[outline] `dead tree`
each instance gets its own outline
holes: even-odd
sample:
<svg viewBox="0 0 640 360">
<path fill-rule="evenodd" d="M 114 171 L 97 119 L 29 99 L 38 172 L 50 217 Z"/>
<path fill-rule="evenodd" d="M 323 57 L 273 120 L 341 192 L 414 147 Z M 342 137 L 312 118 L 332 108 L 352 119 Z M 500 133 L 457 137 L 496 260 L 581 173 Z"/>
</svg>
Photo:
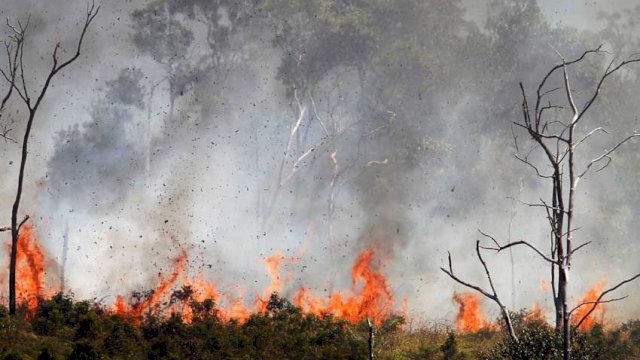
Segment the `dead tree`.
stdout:
<svg viewBox="0 0 640 360">
<path fill-rule="evenodd" d="M 512 123 L 518 128 L 524 131 L 532 141 L 532 147 L 524 156 L 519 154 L 517 137 L 514 132 L 514 139 L 516 146 L 516 158 L 534 171 L 537 177 L 550 183 L 552 191 L 549 200 L 540 199 L 538 203 L 523 203 L 526 205 L 543 209 L 548 221 L 551 242 L 549 252 L 542 251 L 530 242 L 523 240 L 512 242 L 502 245 L 493 237 L 485 233 L 481 234 L 491 242 L 491 246 L 481 246 L 477 243 L 477 253 L 486 271 L 491 285 L 491 278 L 480 253 L 480 249 L 492 250 L 497 253 L 515 246 L 524 246 L 531 249 L 550 265 L 551 286 L 555 309 L 555 328 L 563 337 L 563 359 L 571 359 L 571 335 L 599 304 L 620 300 L 625 298 L 604 299 L 605 296 L 627 283 L 639 278 L 640 274 L 625 280 L 602 292 L 596 301 L 580 304 L 572 309 L 569 308 L 569 275 L 573 255 L 591 242 L 585 242 L 576 247 L 574 242 L 576 197 L 576 190 L 580 180 L 591 171 L 601 171 L 609 165 L 615 151 L 628 141 L 640 135 L 640 133 L 634 133 L 624 138 L 582 166 L 576 163 L 576 149 L 596 133 L 608 133 L 603 127 L 597 127 L 581 136 L 577 134 L 576 128 L 598 98 L 606 79 L 628 64 L 640 62 L 640 58 L 635 58 L 616 63 L 614 59 L 609 62 L 603 74 L 599 77 L 595 88 L 587 97 L 583 107 L 577 106 L 568 71 L 571 66 L 580 63 L 586 56 L 604 53 L 600 47 L 586 51 L 575 59 L 568 61 L 558 53 L 561 62 L 550 69 L 537 86 L 533 108 L 530 104 L 524 86 L 520 84 L 522 100 L 522 120 Z M 476 290 L 500 304 L 492 284 L 493 295 L 454 276 L 449 257 L 449 269 L 441 269 L 459 283 Z M 578 308 L 591 305 L 590 310 L 572 326 L 571 316 Z M 561 75 L 560 86 L 552 88 L 547 84 L 554 75 Z M 564 93 L 560 97 L 565 104 L 550 100 L 552 94 L 557 91 Z M 570 115 L 568 121 L 561 121 L 551 118 L 551 114 L 558 116 Z M 542 161 L 534 161 L 531 155 L 537 151 L 542 153 Z M 508 312 L 501 306 L 504 318 L 508 318 Z M 510 335 L 517 342 L 513 329 L 509 329 Z M 546 174 L 543 169 L 552 170 Z"/>
<path fill-rule="evenodd" d="M 54 77 L 63 69 L 75 61 L 80 55 L 81 47 L 88 28 L 98 13 L 99 8 L 92 4 L 87 7 L 85 20 L 73 55 L 62 63 L 58 56 L 59 43 L 55 45 L 51 57 L 52 64 L 43 84 L 35 94 L 28 90 L 24 60 L 23 61 L 25 38 L 28 27 L 28 22 L 24 25 L 19 22 L 16 27 L 6 22 L 12 32 L 9 41 L 5 43 L 8 63 L 8 69 L 0 69 L 0 73 L 8 83 L 9 89 L 2 102 L 0 114 L 15 93 L 27 109 L 27 117 L 22 142 L 20 164 L 16 194 L 11 213 L 11 224 L 9 229 L 11 233 L 11 245 L 9 278 L 9 311 L 11 315 L 15 315 L 16 309 L 16 268 L 18 244 L 21 226 L 30 218 L 26 215 L 23 220 L 18 223 L 18 217 L 23 189 L 25 170 L 28 154 L 28 148 L 32 127 L 38 110 Z M 4 137 L 6 140 L 8 131 L 4 130 Z"/>
<path fill-rule="evenodd" d="M 368 359 L 371 360 L 375 360 L 375 355 L 374 351 L 375 347 L 375 332 L 376 330 L 374 325 L 369 318 L 367 318 L 368 336 Z"/>
</svg>

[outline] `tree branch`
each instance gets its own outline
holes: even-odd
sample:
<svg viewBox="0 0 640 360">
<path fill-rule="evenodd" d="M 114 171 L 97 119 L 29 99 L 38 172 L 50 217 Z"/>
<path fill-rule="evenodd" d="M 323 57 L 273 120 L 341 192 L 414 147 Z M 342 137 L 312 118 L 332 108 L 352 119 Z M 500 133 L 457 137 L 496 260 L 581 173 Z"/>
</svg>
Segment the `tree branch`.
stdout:
<svg viewBox="0 0 640 360">
<path fill-rule="evenodd" d="M 534 246 L 528 242 L 523 240 L 512 242 L 505 245 L 500 245 L 495 238 L 485 233 L 480 230 L 478 230 L 482 235 L 486 237 L 491 239 L 496 245 L 496 247 L 480 247 L 483 249 L 496 251 L 498 253 L 506 249 L 519 245 L 523 245 L 529 247 L 539 255 L 545 260 L 550 263 L 554 264 L 556 261 L 546 255 Z"/>
<path fill-rule="evenodd" d="M 611 157 L 609 155 L 615 151 L 621 146 L 625 143 L 633 138 L 640 136 L 640 133 L 635 133 L 630 135 L 621 141 L 612 148 L 601 155 L 590 161 L 590 162 L 582 173 L 578 176 L 577 180 L 580 180 L 590 169 L 594 164 L 606 158 L 608 159 L 607 163 L 596 171 L 600 171 L 607 167 L 611 161 Z"/>
<path fill-rule="evenodd" d="M 590 316 L 595 309 L 599 303 L 602 303 L 602 298 L 608 294 L 616 290 L 627 283 L 631 282 L 640 277 L 640 273 L 632 277 L 622 281 L 616 285 L 602 292 L 595 302 L 593 307 L 580 319 L 574 327 L 574 329 L 579 328 L 582 323 Z M 583 305 L 582 304 L 577 306 L 574 310 Z"/>
<path fill-rule="evenodd" d="M 480 250 L 480 242 L 479 239 L 476 243 L 476 253 L 485 271 L 492 293 L 486 291 L 480 287 L 467 282 L 457 277 L 453 272 L 451 256 L 450 252 L 448 252 L 448 261 L 449 269 L 441 268 L 441 270 L 455 281 L 462 285 L 480 292 L 481 294 L 497 303 L 500 308 L 503 317 L 507 326 L 510 337 L 517 342 L 518 340 L 510 318 L 509 312 L 499 298 L 496 291 L 489 271 L 486 263 L 482 257 Z"/>
<path fill-rule="evenodd" d="M 18 232 L 19 232 L 22 226 L 30 219 L 29 215 L 26 215 L 24 219 L 19 223 L 18 228 L 17 226 Z"/>
<path fill-rule="evenodd" d="M 574 145 L 574 148 L 578 148 L 577 147 L 591 136 L 597 132 L 599 131 L 609 134 L 604 128 L 600 127 L 594 129 L 587 134 L 579 141 Z"/>
</svg>

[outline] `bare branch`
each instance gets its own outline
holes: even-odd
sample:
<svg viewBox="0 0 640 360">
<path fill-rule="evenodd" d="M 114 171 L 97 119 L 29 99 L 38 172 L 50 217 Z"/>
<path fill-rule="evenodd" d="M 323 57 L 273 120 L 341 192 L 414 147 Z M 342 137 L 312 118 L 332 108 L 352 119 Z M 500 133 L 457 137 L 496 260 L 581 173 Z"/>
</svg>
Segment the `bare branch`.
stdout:
<svg viewBox="0 0 640 360">
<path fill-rule="evenodd" d="M 562 210 L 558 207 L 554 207 L 547 204 L 543 202 L 539 204 L 537 203 L 530 203 L 517 199 L 509 197 L 506 198 L 519 202 L 520 204 L 525 205 L 529 207 L 541 207 L 547 209 L 556 210 L 554 211 L 559 211 Z"/>
<path fill-rule="evenodd" d="M 570 317 L 573 313 L 573 312 L 584 306 L 593 304 L 595 306 L 594 307 L 600 304 L 609 303 L 622 300 L 628 298 L 628 295 L 624 295 L 626 296 L 611 299 L 607 300 L 593 301 L 584 302 L 574 307 L 569 313 Z"/>
<path fill-rule="evenodd" d="M 493 295 L 487 292 L 481 288 L 477 286 L 464 281 L 453 274 L 453 271 L 451 267 L 451 257 L 449 253 L 449 270 L 443 268 L 439 268 L 455 281 L 462 285 L 473 289 L 479 292 L 486 297 L 491 299 L 494 300 Z"/>
<path fill-rule="evenodd" d="M 7 56 L 9 64 L 9 70 L 11 77 L 7 76 L 5 72 L 1 68 L 0 70 L 3 76 L 9 83 L 9 88 L 7 92 L 0 103 L 0 116 L 12 94 L 15 82 L 16 69 L 15 65 L 17 60 L 18 52 L 16 49 L 14 56 L 13 54 L 14 59 L 12 62 L 12 57 L 10 45 L 11 44 L 5 43 L 6 53 L 7 51 Z"/>
<path fill-rule="evenodd" d="M 567 255 L 567 257 L 570 257 L 576 252 L 582 248 L 592 243 L 590 242 L 592 241 L 588 241 L 571 250 Z"/>
<path fill-rule="evenodd" d="M 497 246 L 496 248 L 490 247 L 480 247 L 487 250 L 493 250 L 498 253 L 506 249 L 519 245 L 523 245 L 530 248 L 546 261 L 553 264 L 558 262 L 546 255 L 534 246 L 528 242 L 523 240 L 512 242 L 505 245 L 500 245 L 496 242 Z"/>
<path fill-rule="evenodd" d="M 19 224 L 17 228 L 18 233 L 19 232 L 22 226 L 30 219 L 29 215 L 26 215 L 24 218 Z"/>
<path fill-rule="evenodd" d="M 595 49 L 586 50 L 583 54 L 574 60 L 568 61 L 563 60 L 561 64 L 556 65 L 548 72 L 540 83 L 537 89 L 537 99 L 535 109 L 538 114 L 540 107 L 540 103 L 542 100 L 542 95 L 548 92 L 541 92 L 546 83 L 553 73 L 559 69 L 578 62 L 585 58 L 587 55 L 592 53 L 597 54 L 601 52 L 602 44 Z"/>
<path fill-rule="evenodd" d="M 310 92 L 309 93 L 309 97 L 311 101 L 312 106 L 315 117 L 318 121 L 321 126 L 322 129 L 326 136 L 329 136 L 329 134 L 328 130 L 320 116 L 318 114 L 316 104 Z"/>
<path fill-rule="evenodd" d="M 479 239 L 476 243 L 476 253 L 485 271 L 492 293 L 490 293 L 480 287 L 467 282 L 454 275 L 452 266 L 451 255 L 452 254 L 448 253 L 448 260 L 449 268 L 448 270 L 441 267 L 440 269 L 455 281 L 462 285 L 480 292 L 481 294 L 497 303 L 500 308 L 503 317 L 507 325 L 510 336 L 516 343 L 518 340 L 509 315 L 508 311 L 497 295 L 491 276 L 486 263 L 482 257 L 480 249 L 481 249 Z"/>
<path fill-rule="evenodd" d="M 578 118 L 578 112 L 573 96 L 570 85 L 569 79 L 568 77 L 567 66 L 563 58 L 563 75 L 565 90 L 568 102 L 574 115 L 574 119 L 572 123 L 576 121 Z"/>
<path fill-rule="evenodd" d="M 596 300 L 593 307 L 578 321 L 574 327 L 575 329 L 579 328 L 582 323 L 590 316 L 597 306 L 606 295 L 616 290 L 627 283 L 631 282 L 640 277 L 640 273 L 632 277 L 627 279 L 620 282 L 614 286 L 602 292 Z"/>
<path fill-rule="evenodd" d="M 293 164 L 291 170 L 287 176 L 280 182 L 279 186 L 283 186 L 289 181 L 290 181 L 297 172 L 299 168 L 301 163 L 320 146 L 322 145 L 322 140 L 321 142 L 305 151 L 302 155 L 297 158 Z"/>
<path fill-rule="evenodd" d="M 30 21 L 30 17 L 29 16 L 27 23 L 24 28 L 19 22 L 20 29 L 22 36 L 22 40 L 19 44 L 19 52 L 20 52 L 19 56 L 20 76 L 22 84 L 22 90 L 28 104 L 30 101 L 29 97 L 25 78 L 24 65 L 23 57 L 24 49 L 24 37 L 26 33 L 26 30 Z"/>
<path fill-rule="evenodd" d="M 366 167 L 368 167 L 372 165 L 384 165 L 388 164 L 389 160 L 386 158 L 383 160 L 371 160 L 367 162 Z"/>
<path fill-rule="evenodd" d="M 95 7 L 95 3 L 92 3 L 87 9 L 85 20 L 81 33 L 76 46 L 75 54 L 70 58 L 59 65 L 58 64 L 57 51 L 61 45 L 58 42 L 55 46 L 52 55 L 52 68 L 33 107 L 33 110 L 37 109 L 45 95 L 46 92 L 53 77 L 60 71 L 75 61 L 79 57 L 84 38 L 88 28 L 97 15 L 100 9 L 100 6 Z"/>
<path fill-rule="evenodd" d="M 609 134 L 604 128 L 600 127 L 594 129 L 588 133 L 580 140 L 574 145 L 574 148 L 578 148 L 577 147 L 591 136 L 600 131 L 601 132 L 605 132 L 603 133 Z"/>
<path fill-rule="evenodd" d="M 549 94 L 558 90 L 560 90 L 560 87 L 556 87 L 556 88 L 551 89 L 544 92 L 539 95 L 540 97 L 541 98 L 547 95 L 548 94 Z"/>
<path fill-rule="evenodd" d="M 479 229 L 478 228 L 478 232 L 485 237 L 486 237 L 492 240 L 494 244 L 496 244 L 497 247 L 500 247 L 500 245 L 494 237 L 485 233 Z"/>
<path fill-rule="evenodd" d="M 600 171 L 606 167 L 611 161 L 610 155 L 625 143 L 633 138 L 640 136 L 640 133 L 635 133 L 630 135 L 621 141 L 612 148 L 601 155 L 597 157 L 590 161 L 590 162 L 582 173 L 578 177 L 576 181 L 580 180 L 590 169 L 593 165 L 606 158 L 609 161 L 597 171 Z"/>
<path fill-rule="evenodd" d="M 545 175 L 541 173 L 537 167 L 528 160 L 528 157 L 522 158 L 517 154 L 513 154 L 516 159 L 529 166 L 535 171 L 537 176 L 541 178 L 551 178 L 554 176 L 550 175 Z"/>
<path fill-rule="evenodd" d="M 597 85 L 595 90 L 590 99 L 586 103 L 583 108 L 580 112 L 575 122 L 577 122 L 588 109 L 589 109 L 596 99 L 607 77 L 614 73 L 624 66 L 636 62 L 640 62 L 640 58 L 635 58 L 637 59 L 632 59 L 621 62 L 617 67 L 611 68 L 613 64 L 613 60 L 611 61 L 604 74 Z"/>
</svg>

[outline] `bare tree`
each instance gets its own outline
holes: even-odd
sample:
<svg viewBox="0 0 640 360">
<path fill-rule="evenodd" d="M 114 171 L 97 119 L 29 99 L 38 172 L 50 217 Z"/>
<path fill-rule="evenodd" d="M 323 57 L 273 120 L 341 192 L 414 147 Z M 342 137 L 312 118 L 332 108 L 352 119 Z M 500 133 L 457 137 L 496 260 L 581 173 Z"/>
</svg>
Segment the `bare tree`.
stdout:
<svg viewBox="0 0 640 360">
<path fill-rule="evenodd" d="M 603 127 L 597 127 L 581 136 L 577 135 L 577 126 L 598 98 L 606 79 L 626 65 L 640 62 L 640 58 L 635 58 L 616 63 L 615 58 L 609 62 L 604 72 L 597 80 L 595 89 L 587 96 L 586 101 L 582 107 L 576 106 L 576 98 L 570 82 L 568 70 L 570 66 L 577 64 L 590 55 L 603 53 L 600 47 L 586 51 L 578 58 L 568 61 L 558 53 L 561 62 L 550 69 L 537 86 L 533 109 L 530 105 L 524 86 L 520 84 L 522 99 L 522 121 L 512 123 L 523 131 L 532 139 L 532 148 L 524 155 L 519 155 L 518 140 L 514 131 L 514 139 L 516 146 L 516 158 L 534 171 L 537 177 L 550 183 L 552 191 L 550 201 L 542 199 L 536 203 L 522 203 L 528 206 L 544 209 L 550 231 L 550 252 L 542 251 L 530 242 L 525 240 L 515 241 L 502 245 L 494 237 L 481 232 L 482 236 L 491 242 L 491 246 L 481 246 L 479 240 L 476 245 L 477 254 L 486 272 L 492 292 L 488 292 L 479 287 L 466 282 L 454 275 L 449 255 L 449 269 L 441 269 L 457 282 L 475 290 L 498 303 L 509 329 L 509 334 L 514 341 L 519 341 L 510 324 L 508 311 L 502 304 L 493 286 L 490 274 L 481 255 L 481 249 L 492 250 L 497 253 L 515 246 L 524 246 L 531 249 L 550 265 L 551 288 L 555 307 L 555 328 L 563 336 L 563 359 L 571 359 L 571 335 L 600 304 L 620 300 L 627 297 L 604 299 L 605 296 L 627 283 L 639 278 L 640 274 L 620 282 L 601 293 L 597 300 L 580 304 L 572 309 L 568 306 L 569 294 L 569 275 L 573 255 L 579 250 L 591 243 L 587 242 L 574 246 L 576 195 L 576 190 L 580 180 L 591 171 L 601 171 L 609 165 L 615 151 L 628 141 L 640 135 L 640 133 L 634 133 L 624 138 L 582 166 L 576 163 L 576 149 L 596 133 L 608 133 Z M 572 322 L 571 317 L 574 311 L 584 306 L 592 306 L 582 318 Z M 560 105 L 549 100 L 551 94 L 557 91 L 565 92 L 561 97 L 566 104 Z M 547 84 L 554 74 L 561 74 L 560 86 L 552 88 Z M 561 121 L 551 115 L 562 116 L 569 113 L 569 121 Z M 542 153 L 542 161 L 532 160 L 536 151 Z M 545 173 L 545 169 L 551 169 L 550 173 Z"/>
<path fill-rule="evenodd" d="M 336 242 L 334 224 L 336 208 L 336 202 L 340 192 L 348 184 L 363 175 L 369 169 L 376 166 L 384 166 L 389 163 L 389 159 L 367 159 L 361 149 L 366 141 L 389 127 L 395 114 L 389 111 L 389 118 L 383 123 L 370 129 L 362 129 L 362 119 L 346 124 L 343 118 L 334 115 L 337 105 L 330 102 L 331 94 L 327 96 L 329 100 L 325 101 L 327 107 L 323 112 L 319 109 L 310 90 L 306 91 L 307 105 L 303 104 L 298 95 L 298 91 L 293 89 L 293 98 L 295 102 L 296 118 L 292 120 L 285 145 L 276 180 L 275 189 L 263 217 L 263 227 L 272 214 L 282 189 L 290 183 L 298 179 L 299 173 L 303 168 L 311 168 L 318 159 L 328 156 L 331 161 L 331 174 L 327 194 L 327 225 L 330 256 L 333 260 L 333 247 Z M 307 146 L 300 146 L 295 139 L 300 136 L 301 128 L 306 125 L 306 130 L 317 122 L 321 137 L 317 142 Z M 347 153 L 340 153 L 340 144 L 347 141 L 355 141 L 355 146 Z"/>
<path fill-rule="evenodd" d="M 12 33 L 5 45 L 8 62 L 8 69 L 0 69 L 0 73 L 8 83 L 9 89 L 2 101 L 0 113 L 4 110 L 6 105 L 13 95 L 16 93 L 28 112 L 25 129 L 22 141 L 19 173 L 15 200 L 12 207 L 10 228 L 3 228 L 11 231 L 11 245 L 9 278 L 9 313 L 14 316 L 16 309 L 16 268 L 18 243 L 21 227 L 29 218 L 28 214 L 22 221 L 18 222 L 18 217 L 23 188 L 25 170 L 28 154 L 28 146 L 32 128 L 37 112 L 54 77 L 63 69 L 75 61 L 80 55 L 81 47 L 88 28 L 98 13 L 100 7 L 93 4 L 87 6 L 85 20 L 73 55 L 62 63 L 58 56 L 59 42 L 55 46 L 52 53 L 52 64 L 43 84 L 39 90 L 34 93 L 28 90 L 24 65 L 24 51 L 25 37 L 28 27 L 28 22 L 24 25 L 18 21 L 17 27 L 6 22 Z M 7 139 L 8 130 L 5 129 L 3 138 Z"/>
</svg>

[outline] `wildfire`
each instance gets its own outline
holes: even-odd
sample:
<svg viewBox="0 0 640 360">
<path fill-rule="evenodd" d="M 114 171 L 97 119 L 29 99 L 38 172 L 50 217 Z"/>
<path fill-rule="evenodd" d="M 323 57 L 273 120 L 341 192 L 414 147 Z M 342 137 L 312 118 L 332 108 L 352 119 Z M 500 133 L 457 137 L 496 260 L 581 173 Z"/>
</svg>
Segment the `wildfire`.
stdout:
<svg viewBox="0 0 640 360">
<path fill-rule="evenodd" d="M 45 250 L 39 245 L 36 235 L 36 229 L 30 224 L 25 224 L 21 229 L 19 234 L 16 264 L 16 299 L 19 304 L 24 306 L 31 311 L 37 308 L 39 300 L 52 295 L 56 291 L 45 286 L 45 272 L 47 265 L 47 258 L 45 254 Z M 11 245 L 7 243 L 7 252 L 10 253 Z"/>
<path fill-rule="evenodd" d="M 404 299 L 399 310 L 394 308 L 395 302 L 387 280 L 382 271 L 384 263 L 377 255 L 374 249 L 370 248 L 359 254 L 351 270 L 352 282 L 351 288 L 325 295 L 317 295 L 307 287 L 288 289 L 293 273 L 284 270 L 286 265 L 294 264 L 301 260 L 302 254 L 289 258 L 277 253 L 263 260 L 270 283 L 262 292 L 257 295 L 250 306 L 246 305 L 243 287 L 239 286 L 237 296 L 223 295 L 213 282 L 207 281 L 201 271 L 195 277 L 188 274 L 189 260 L 187 252 L 183 250 L 172 260 L 170 270 L 164 273 L 159 273 L 154 288 L 146 292 L 133 292 L 129 298 L 118 295 L 110 308 L 110 312 L 128 319 L 133 323 L 139 324 L 145 315 L 160 315 L 172 312 L 179 312 L 186 323 L 192 321 L 194 314 L 189 302 L 194 301 L 202 302 L 207 299 L 213 300 L 216 305 L 217 314 L 222 320 L 244 322 L 253 314 L 266 312 L 271 293 L 292 294 L 292 302 L 306 313 L 314 314 L 321 317 L 329 315 L 352 322 L 368 319 L 379 325 L 395 311 L 406 314 L 408 306 Z M 39 245 L 32 225 L 25 225 L 20 233 L 17 263 L 17 300 L 33 311 L 38 305 L 38 300 L 52 295 L 56 291 L 45 287 L 45 273 L 47 261 L 43 248 Z"/>
<path fill-rule="evenodd" d="M 604 304 L 588 304 L 590 305 L 585 305 L 577 309 L 572 316 L 571 321 L 572 325 L 577 325 L 580 320 L 595 306 L 595 310 L 583 321 L 578 330 L 583 331 L 590 331 L 596 323 L 604 324 L 604 318 L 606 309 Z M 606 286 L 605 282 L 601 281 L 592 286 L 579 300 L 578 304 L 590 302 L 595 302 Z"/>
<path fill-rule="evenodd" d="M 382 263 L 376 259 L 376 255 L 374 249 L 368 249 L 359 255 L 352 269 L 352 288 L 342 292 L 334 292 L 326 298 L 316 297 L 309 288 L 302 287 L 295 291 L 292 302 L 305 312 L 321 316 L 331 315 L 352 322 L 357 322 L 368 318 L 378 325 L 394 311 L 394 299 L 386 279 L 381 271 Z M 121 296 L 117 297 L 110 311 L 139 323 L 145 313 L 158 313 L 161 304 L 172 304 L 171 293 L 179 283 L 194 292 L 189 294 L 191 300 L 202 301 L 210 298 L 218 304 L 223 297 L 214 284 L 206 281 L 201 274 L 195 279 L 191 279 L 186 272 L 187 258 L 186 252 L 182 252 L 173 262 L 172 271 L 168 277 L 159 274 L 156 288 L 143 299 L 138 299 L 128 302 Z M 279 253 L 265 258 L 264 263 L 271 283 L 260 295 L 256 296 L 252 307 L 246 307 L 244 292 L 240 288 L 238 297 L 227 297 L 227 306 L 218 309 L 220 318 L 226 321 L 234 320 L 243 323 L 253 314 L 266 312 L 270 295 L 275 292 L 282 293 L 291 278 L 291 273 L 282 274 L 284 265 L 296 263 L 301 257 L 287 258 Z M 185 321 L 190 322 L 194 316 L 187 303 L 182 303 L 180 307 L 166 305 L 173 311 L 180 311 Z M 406 310 L 407 305 L 405 301 L 403 306 Z"/>
<path fill-rule="evenodd" d="M 368 318 L 378 325 L 385 319 L 389 318 L 394 308 L 394 299 L 386 279 L 381 271 L 381 265 L 375 265 L 376 254 L 373 249 L 368 249 L 359 255 L 352 269 L 352 289 L 346 292 L 348 295 L 337 292 L 330 295 L 326 303 L 321 299 L 312 296 L 308 289 L 303 288 L 299 289 L 294 298 L 294 303 L 305 311 L 318 315 L 329 314 L 353 322 L 357 322 Z"/>
<path fill-rule="evenodd" d="M 29 223 L 21 229 L 18 240 L 17 264 L 16 269 L 16 293 L 18 301 L 27 305 L 28 309 L 34 309 L 38 303 L 38 299 L 42 298 L 44 294 L 44 273 L 46 264 L 43 250 L 37 242 L 35 235 L 35 229 Z"/>
<path fill-rule="evenodd" d="M 537 303 L 534 303 L 530 311 L 526 316 L 525 319 L 526 321 L 539 322 L 546 323 L 547 321 L 547 314 L 546 310 Z"/>
<path fill-rule="evenodd" d="M 262 296 L 256 296 L 254 303 L 257 312 L 263 312 L 267 310 L 268 301 L 272 293 L 280 293 L 282 290 L 284 285 L 290 280 L 292 275 L 291 273 L 287 273 L 283 279 L 281 276 L 281 271 L 285 263 L 285 262 L 291 264 L 296 263 L 299 258 L 287 258 L 279 253 L 273 255 L 266 258 L 264 262 L 270 280 L 270 284 L 264 291 Z"/>
<path fill-rule="evenodd" d="M 161 273 L 159 274 L 156 288 L 147 294 L 140 294 L 143 296 L 136 296 L 136 301 L 130 304 L 121 296 L 117 296 L 112 311 L 116 314 L 129 318 L 137 322 L 144 314 L 157 312 L 162 301 L 168 297 L 169 293 L 175 286 L 179 276 L 186 270 L 187 254 L 184 250 L 172 262 L 172 271 L 170 275 L 165 277 Z"/>
<path fill-rule="evenodd" d="M 184 321 L 191 322 L 194 316 L 189 301 L 213 300 L 217 307 L 217 315 L 224 321 L 234 320 L 243 323 L 253 314 L 266 312 L 270 295 L 275 292 L 293 294 L 291 301 L 305 312 L 322 317 L 329 315 L 352 322 L 358 322 L 368 318 L 378 325 L 395 311 L 406 314 L 408 307 L 406 299 L 402 301 L 402 309 L 396 310 L 394 296 L 382 271 L 385 263 L 377 255 L 375 249 L 371 248 L 362 252 L 357 258 L 351 270 L 352 288 L 322 296 L 315 295 L 310 288 L 300 287 L 294 291 L 286 291 L 293 274 L 287 271 L 283 274 L 284 265 L 297 263 L 302 255 L 289 258 L 277 253 L 263 260 L 270 283 L 261 294 L 257 295 L 251 307 L 246 305 L 244 289 L 237 285 L 238 296 L 222 295 L 214 283 L 206 280 L 202 271 L 192 278 L 188 273 L 188 254 L 184 249 L 172 260 L 170 270 L 167 274 L 159 273 L 154 290 L 142 293 L 134 293 L 129 300 L 122 296 L 117 296 L 109 311 L 139 324 L 145 314 L 159 315 L 168 311 L 181 313 Z M 44 249 L 38 243 L 33 225 L 27 224 L 22 227 L 19 237 L 16 274 L 17 301 L 32 311 L 37 308 L 39 299 L 53 295 L 55 289 L 45 286 L 45 275 L 47 260 Z M 454 293 L 453 300 L 460 308 L 454 320 L 459 333 L 471 333 L 494 326 L 482 312 L 480 295 L 473 293 Z M 602 303 L 580 325 L 579 330 L 588 331 L 597 323 L 603 323 L 606 309 Z M 579 300 L 578 304 L 596 301 L 606 285 L 600 281 L 589 289 Z M 538 304 L 534 304 L 526 320 L 537 321 L 546 321 L 547 314 Z M 572 317 L 572 324 L 576 325 L 595 305 L 586 305 L 577 309 Z"/>
<path fill-rule="evenodd" d="M 480 306 L 481 300 L 478 294 L 467 292 L 461 293 L 453 293 L 453 301 L 458 304 L 459 310 L 455 322 L 458 332 L 463 333 L 473 333 L 485 328 L 491 328 L 492 324 L 487 319 Z"/>
</svg>

